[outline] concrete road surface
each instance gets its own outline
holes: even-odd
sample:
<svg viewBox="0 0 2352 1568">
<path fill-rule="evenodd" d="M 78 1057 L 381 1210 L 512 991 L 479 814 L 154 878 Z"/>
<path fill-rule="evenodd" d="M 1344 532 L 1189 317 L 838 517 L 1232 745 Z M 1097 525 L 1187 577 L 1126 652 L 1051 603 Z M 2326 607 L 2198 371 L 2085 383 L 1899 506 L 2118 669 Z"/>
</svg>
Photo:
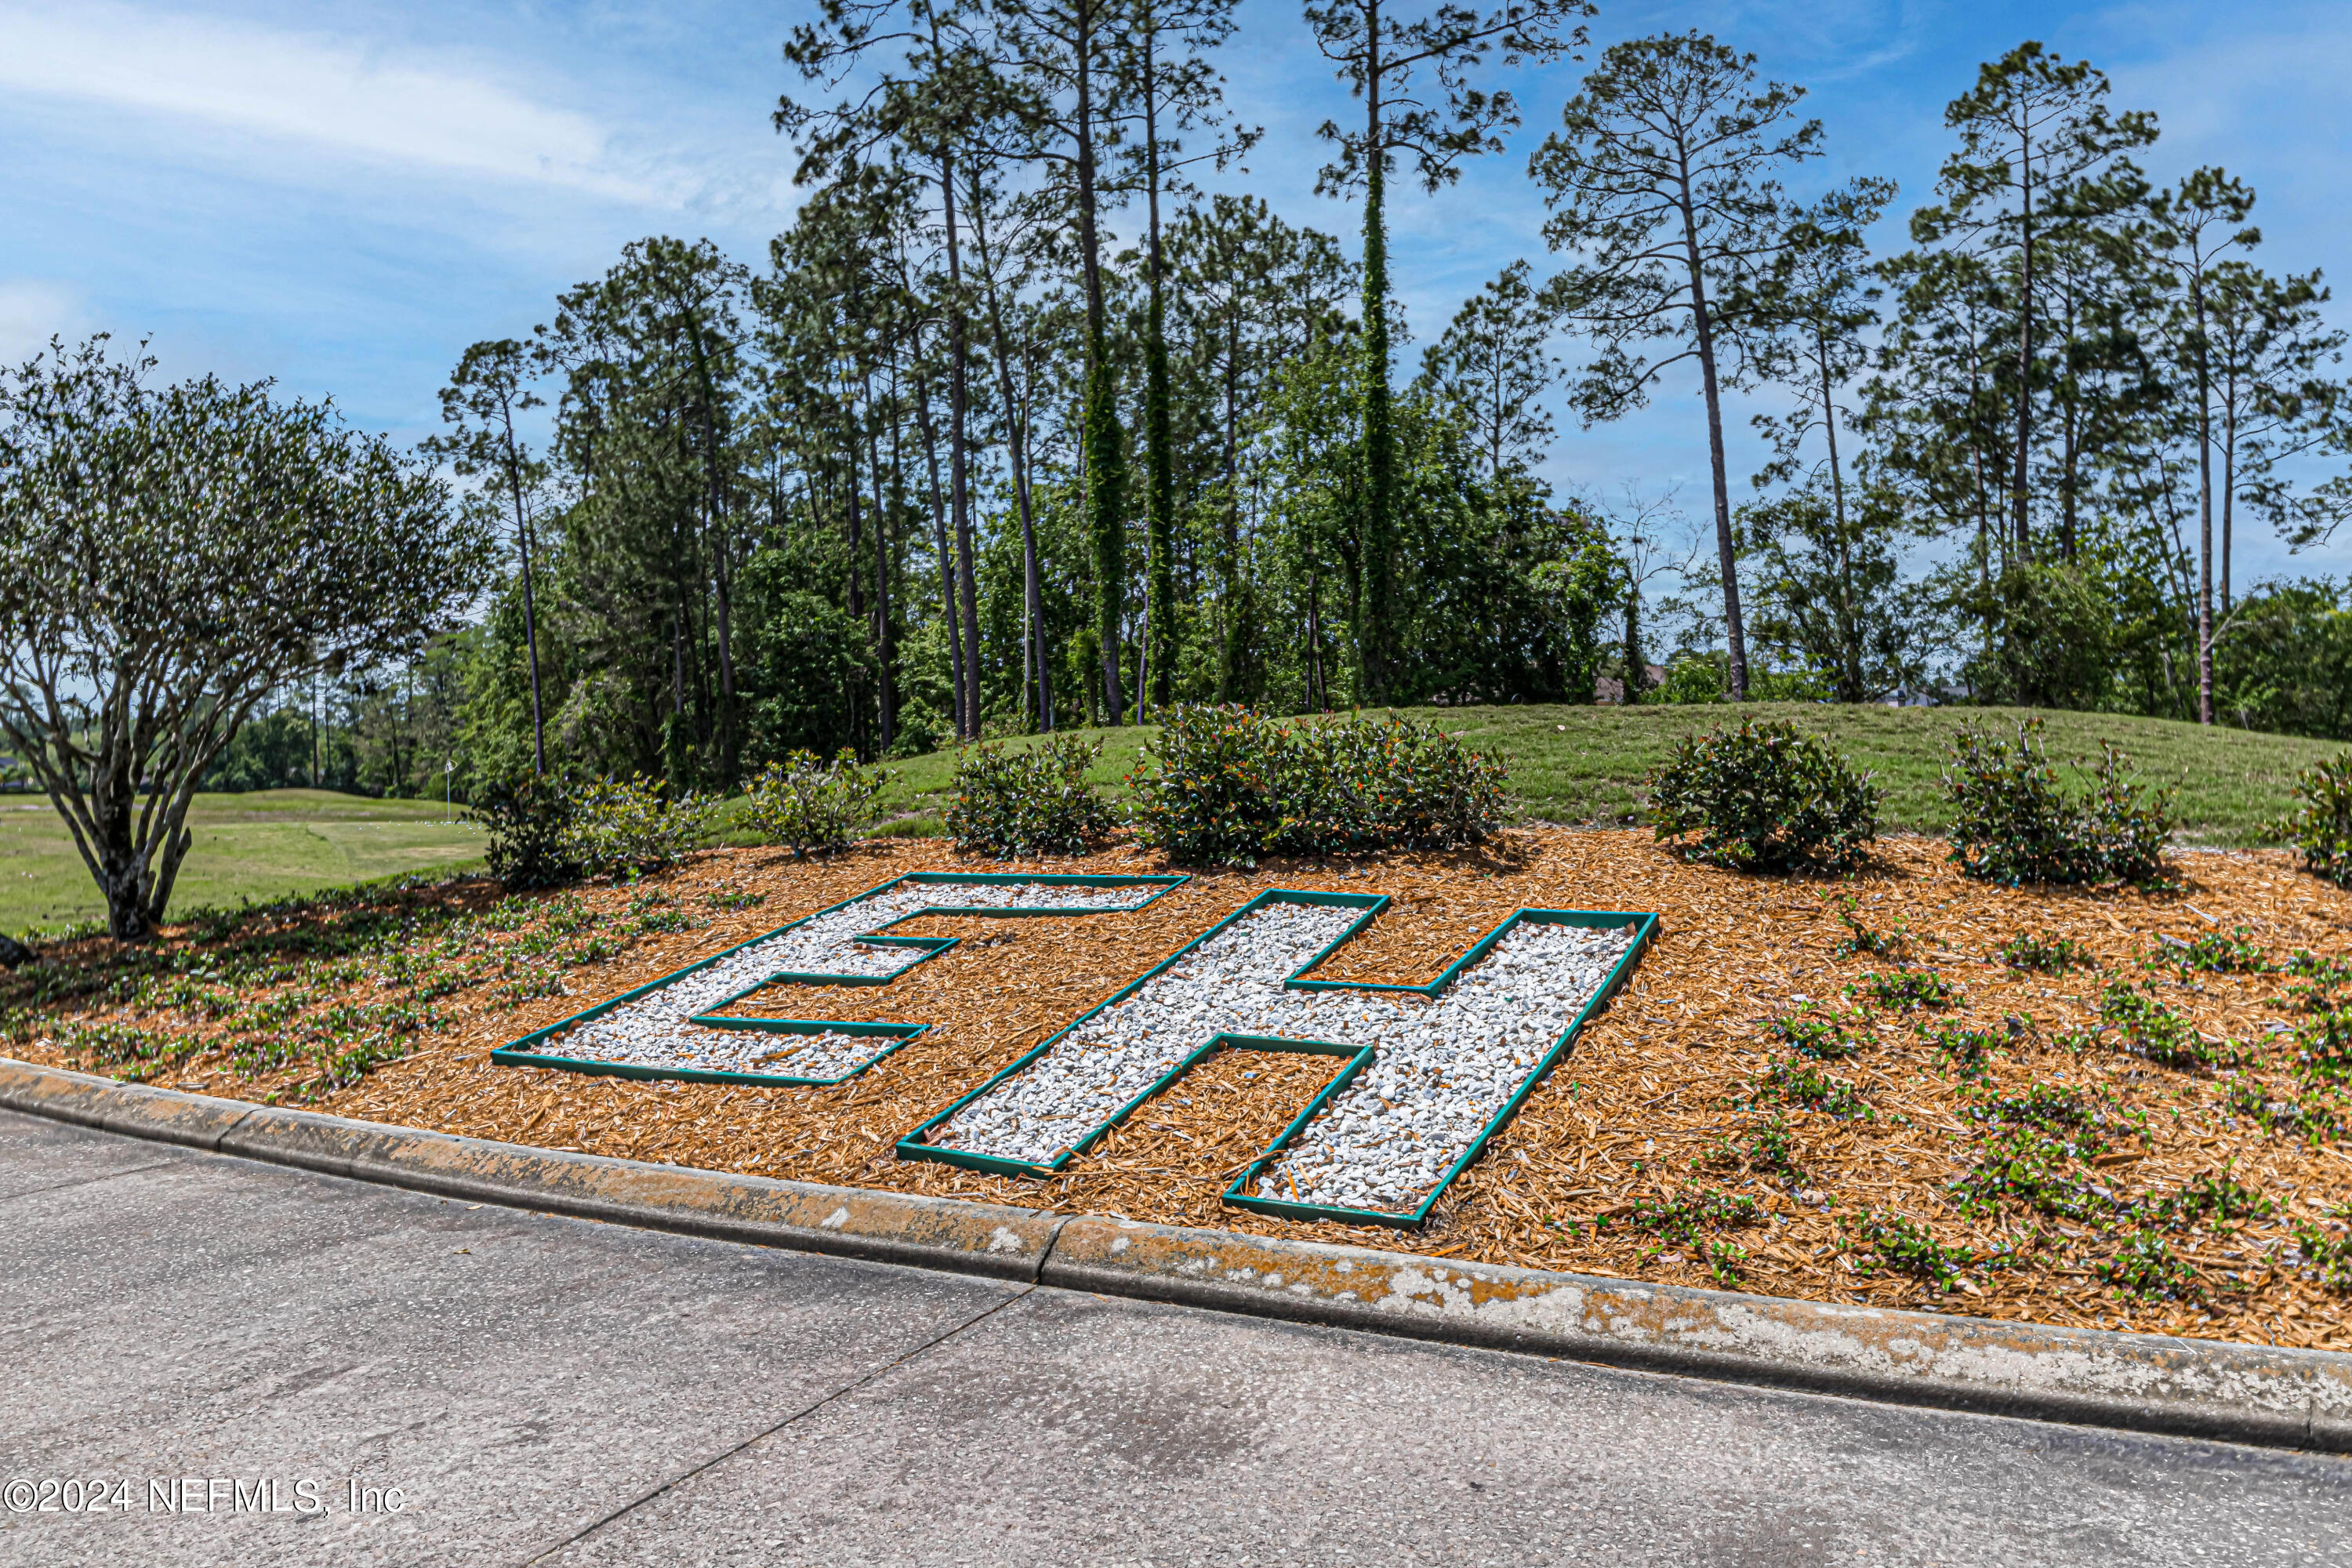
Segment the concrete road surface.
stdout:
<svg viewBox="0 0 2352 1568">
<path fill-rule="evenodd" d="M 1775 1393 L 690 1239 L 456 1202 L 0 1116 L 0 1564 L 1281 1564 L 2352 1563 L 2352 1462 Z"/>
</svg>

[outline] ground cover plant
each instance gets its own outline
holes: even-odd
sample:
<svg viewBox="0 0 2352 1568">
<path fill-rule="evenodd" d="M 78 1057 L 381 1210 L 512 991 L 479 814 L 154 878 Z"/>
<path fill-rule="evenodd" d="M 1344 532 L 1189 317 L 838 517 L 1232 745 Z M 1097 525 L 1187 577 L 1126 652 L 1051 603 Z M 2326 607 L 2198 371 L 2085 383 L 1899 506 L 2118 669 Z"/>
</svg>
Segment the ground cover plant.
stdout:
<svg viewBox="0 0 2352 1568">
<path fill-rule="evenodd" d="M 931 1022 L 935 1028 L 847 1086 L 816 1090 L 630 1082 L 488 1065 L 489 1047 L 910 869 L 971 868 L 944 843 L 887 839 L 797 862 L 783 848 L 719 848 L 629 881 L 508 895 L 486 880 L 387 890 L 177 925 L 147 950 L 78 937 L 0 981 L 11 1055 L 454 1132 L 795 1179 L 876 1186 L 1824 1300 L 2351 1349 L 2352 1255 L 2338 1211 L 2352 1201 L 2335 1061 L 2352 960 L 2352 898 L 2278 853 L 2178 856 L 2179 889 L 2096 893 L 1993 886 L 1962 878 L 1930 843 L 1891 841 L 1848 889 L 1879 930 L 1901 920 L 1954 994 L 1945 1009 L 1882 1005 L 1867 977 L 1926 973 L 1839 951 L 1851 931 L 1817 888 L 1684 863 L 1643 834 L 1508 829 L 1477 848 L 1209 868 L 1147 910 L 1064 923 L 942 917 L 908 930 L 963 940 L 888 987 L 781 988 L 748 1005 L 786 1016 Z M 897 1137 L 1255 894 L 1273 885 L 1390 893 L 1391 910 L 1332 962 L 1336 978 L 1425 981 L 1515 907 L 1656 908 L 1664 930 L 1628 985 L 1451 1190 L 1420 1234 L 1286 1223 L 1224 1208 L 1218 1194 L 1341 1065 L 1336 1058 L 1222 1051 L 1050 1183 L 1018 1182 L 895 1160 Z M 2133 995 L 2239 1053 L 2231 1064 L 2170 1066 L 2126 1048 L 2126 1024 L 2103 1016 L 2119 978 Z M 2246 929 L 2268 970 L 2147 968 L 2157 934 Z M 2074 944 L 2098 968 L 2018 969 L 1994 955 L 2021 934 Z M 1007 866 L 1134 875 L 1165 861 L 1118 843 L 1087 855 Z"/>
</svg>

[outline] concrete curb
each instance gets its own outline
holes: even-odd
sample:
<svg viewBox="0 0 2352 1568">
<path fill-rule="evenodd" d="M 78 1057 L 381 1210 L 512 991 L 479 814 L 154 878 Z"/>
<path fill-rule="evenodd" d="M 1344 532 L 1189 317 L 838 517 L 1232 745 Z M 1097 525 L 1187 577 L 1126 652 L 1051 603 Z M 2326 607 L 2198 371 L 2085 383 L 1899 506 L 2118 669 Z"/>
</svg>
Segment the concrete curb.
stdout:
<svg viewBox="0 0 2352 1568">
<path fill-rule="evenodd" d="M 2252 1444 L 2352 1453 L 2352 1355 L 1997 1321 L 1663 1286 L 1220 1232 L 720 1173 L 528 1148 L 128 1085 L 0 1058 L 0 1108 L 128 1135 L 450 1196 L 723 1239 L 860 1258 L 1454 1343 L 1893 1402 Z"/>
</svg>

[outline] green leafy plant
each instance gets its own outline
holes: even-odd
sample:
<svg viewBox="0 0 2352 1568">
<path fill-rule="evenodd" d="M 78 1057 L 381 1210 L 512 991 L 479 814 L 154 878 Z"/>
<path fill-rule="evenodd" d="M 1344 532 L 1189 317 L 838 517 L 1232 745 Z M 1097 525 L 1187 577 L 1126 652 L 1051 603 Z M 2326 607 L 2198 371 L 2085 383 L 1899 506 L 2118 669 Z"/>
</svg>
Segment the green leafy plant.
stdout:
<svg viewBox="0 0 2352 1568">
<path fill-rule="evenodd" d="M 1669 1246 L 1693 1254 L 1706 1265 L 1711 1274 L 1721 1283 L 1736 1286 L 1746 1249 L 1711 1232 L 1717 1229 L 1753 1225 L 1760 1215 L 1753 1197 L 1728 1194 L 1710 1189 L 1696 1196 L 1685 1194 L 1664 1199 L 1639 1199 L 1633 1203 L 1631 1222 L 1660 1237 L 1644 1258 L 1655 1258 Z"/>
<path fill-rule="evenodd" d="M 1943 783 L 1954 814 L 1948 858 L 1969 877 L 2011 885 L 2029 883 L 2093 884 L 2112 881 L 2146 885 L 2163 881 L 2162 850 L 2178 823 L 2170 789 L 2148 790 L 2125 773 L 2126 758 L 2106 743 L 2088 792 L 2078 795 L 2063 788 L 2042 747 L 2041 719 L 2020 721 L 2015 744 L 1966 726 L 1951 741 Z"/>
<path fill-rule="evenodd" d="M 2259 1189 L 2237 1182 L 2225 1173 L 2202 1173 L 2147 1205 L 2147 1212 L 2158 1224 L 2179 1230 L 2203 1221 L 2231 1222 L 2249 1218 L 2266 1218 L 2275 1212 L 2276 1203 Z"/>
<path fill-rule="evenodd" d="M 713 911 L 736 911 L 762 905 L 767 900 L 766 893 L 736 889 L 719 889 L 703 894 L 702 901 L 706 907 Z"/>
<path fill-rule="evenodd" d="M 1859 1013 L 1812 1013 L 1808 1004 L 1790 1014 L 1771 1019 L 1767 1024 L 1767 1031 L 1801 1055 L 1815 1059 L 1840 1059 L 1855 1056 L 1871 1039 L 1867 1016 Z"/>
<path fill-rule="evenodd" d="M 2156 962 L 2188 972 L 2246 973 L 2266 973 L 2272 968 L 2265 950 L 2253 937 L 2252 928 L 2242 925 L 2228 932 L 2206 932 L 2188 943 L 2166 943 Z"/>
<path fill-rule="evenodd" d="M 1891 973 L 1874 973 L 1864 975 L 1859 984 L 1860 992 L 1880 1005 L 1901 1011 L 1923 1009 L 1942 1010 L 1956 1006 L 1964 999 L 1961 991 L 1933 971 L 1899 971 Z M 1848 987 L 1851 994 L 1857 987 Z"/>
<path fill-rule="evenodd" d="M 2088 1129 L 2103 1126 L 2106 1120 L 2106 1109 L 2087 1100 L 2081 1089 L 2036 1080 L 2019 1095 L 1980 1098 L 1970 1102 L 1965 1113 L 1972 1119 L 2006 1125 L 2030 1127 L 2047 1131 L 2066 1129 Z"/>
<path fill-rule="evenodd" d="M 2332 1290 L 2352 1291 L 2352 1235 L 2345 1234 L 2339 1222 L 2326 1228 L 2305 1221 L 2295 1227 L 2295 1248 L 2299 1270 Z"/>
<path fill-rule="evenodd" d="M 2186 1017 L 2162 1005 L 2145 991 L 2119 980 L 2107 985 L 2101 999 L 2101 1017 L 2117 1029 L 2121 1049 L 2160 1066 L 2194 1070 L 2207 1070 L 2237 1063 L 2242 1058 L 2236 1050 L 2207 1041 Z"/>
<path fill-rule="evenodd" d="M 2051 973 L 2062 973 L 2074 969 L 2097 970 L 2100 966 L 2090 949 L 2068 937 L 2021 933 L 2008 939 L 1994 951 L 1997 960 L 2011 968 Z"/>
<path fill-rule="evenodd" d="M 589 875 L 623 877 L 672 867 L 706 842 L 716 803 L 692 792 L 671 799 L 662 783 L 635 773 L 626 779 L 609 777 L 591 782 L 572 791 L 572 814 L 564 834 L 567 849 Z"/>
<path fill-rule="evenodd" d="M 2297 1060 L 2302 1071 L 2310 1077 L 2336 1081 L 2352 1080 L 2352 1007 L 2341 1007 L 2312 1016 L 2296 1029 Z"/>
<path fill-rule="evenodd" d="M 2252 1079 L 2240 1078 L 2231 1083 L 2223 1094 L 2223 1108 L 2232 1114 L 2249 1118 L 2270 1135 L 2315 1142 L 2338 1134 L 2343 1122 L 2336 1105 L 2322 1089 L 2311 1086 L 2289 1094 L 2273 1094 L 2267 1086 Z"/>
<path fill-rule="evenodd" d="M 698 929 L 702 924 L 677 905 L 674 898 L 661 893 L 646 893 L 632 899 L 626 912 L 630 930 L 636 934 L 675 933 Z"/>
<path fill-rule="evenodd" d="M 2352 750 L 2330 759 L 2322 760 L 2301 773 L 2290 792 L 2301 804 L 2269 826 L 2270 835 L 2299 851 L 2305 869 L 2342 887 L 2352 888 Z"/>
<path fill-rule="evenodd" d="M 740 822 L 764 843 L 791 848 L 795 859 L 843 848 L 878 815 L 878 797 L 893 774 L 888 769 L 858 767 L 854 752 L 844 747 L 829 763 L 806 750 L 793 750 L 782 760 L 769 763 L 748 785 Z"/>
<path fill-rule="evenodd" d="M 983 742 L 961 752 L 954 777 L 955 798 L 947 811 L 947 827 L 960 850 L 999 857 L 1079 854 L 1109 833 L 1113 822 L 1108 804 L 1084 779 L 1101 749 L 1069 734 L 1052 734 L 1024 750 Z"/>
<path fill-rule="evenodd" d="M 1891 931 L 1880 931 L 1866 924 L 1860 917 L 1858 901 L 1851 896 L 1842 896 L 1836 900 L 1836 917 L 1850 933 L 1833 949 L 1837 956 L 1847 957 L 1867 954 L 1898 961 L 1910 943 L 1906 925 L 1899 916 L 1893 920 Z"/>
<path fill-rule="evenodd" d="M 1650 779 L 1651 814 L 1658 841 L 1680 841 L 1683 854 L 1696 860 L 1742 870 L 1769 870 L 1806 865 L 1835 869 L 1850 867 L 1863 858 L 1875 837 L 1882 794 L 1867 774 L 1856 769 L 1822 735 L 1801 731 L 1788 721 L 1747 721 L 1682 740 Z"/>
<path fill-rule="evenodd" d="M 1858 1271 L 1869 1276 L 1885 1270 L 1911 1275 L 1935 1286 L 1940 1291 L 1948 1290 L 1966 1269 L 1978 1266 L 1981 1259 L 1972 1249 L 1939 1243 L 1927 1226 L 1906 1215 L 1866 1210 L 1846 1221 L 1850 1235 L 1864 1258 L 1856 1264 Z"/>
<path fill-rule="evenodd" d="M 2093 1265 L 2094 1274 L 2119 1293 L 2148 1299 L 2179 1300 L 2195 1298 L 2202 1293 L 2202 1279 L 2191 1265 L 2173 1253 L 2169 1244 L 2161 1235 L 2146 1229 L 2126 1230 L 2116 1254 Z"/>
<path fill-rule="evenodd" d="M 2002 1203 L 2014 1204 L 2058 1218 L 2097 1226 L 2112 1224 L 2124 1206 L 2109 1189 L 2083 1173 L 2082 1163 L 2104 1149 L 2104 1140 L 2092 1133 L 2061 1138 L 2030 1128 L 2016 1128 L 1987 1140 L 1971 1167 L 1947 1185 L 1947 1196 L 1960 1212 L 1978 1216 L 1992 1215 Z"/>
<path fill-rule="evenodd" d="M 1180 865 L 1250 865 L 1269 855 L 1309 856 L 1392 848 L 1450 848 L 1482 842 L 1501 825 L 1506 808 L 1504 768 L 1433 725 L 1392 716 L 1328 722 L 1285 722 L 1238 708 L 1188 706 L 1174 709 L 1146 752 L 1150 765 L 1130 775 L 1132 826 L 1139 843 L 1164 849 Z"/>
<path fill-rule="evenodd" d="M 1866 1100 L 1852 1084 L 1827 1073 L 1809 1062 L 1779 1061 L 1769 1067 L 1759 1088 L 1761 1098 L 1801 1106 L 1843 1120 L 1871 1120 L 1874 1113 Z"/>
</svg>

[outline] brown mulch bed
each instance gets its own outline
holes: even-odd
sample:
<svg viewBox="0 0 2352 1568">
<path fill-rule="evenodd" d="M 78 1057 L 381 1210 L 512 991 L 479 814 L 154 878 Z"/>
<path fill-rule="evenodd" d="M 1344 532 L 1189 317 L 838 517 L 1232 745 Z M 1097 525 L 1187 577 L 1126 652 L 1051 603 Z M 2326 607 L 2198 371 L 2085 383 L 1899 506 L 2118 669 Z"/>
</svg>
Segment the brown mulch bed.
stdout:
<svg viewBox="0 0 2352 1568">
<path fill-rule="evenodd" d="M 937 1026 L 850 1083 L 819 1089 L 650 1083 L 491 1065 L 488 1050 L 591 1004 L 911 869 L 1161 871 L 1134 848 L 1022 867 L 960 859 L 940 841 L 878 841 L 813 864 L 765 850 L 717 850 L 643 885 L 503 901 L 481 880 L 416 889 L 359 905 L 297 906 L 172 931 L 135 986 L 103 940 L 71 945 L 7 984 L 9 1054 L 181 1087 L 492 1139 L 764 1175 L 973 1198 L 1764 1293 L 2294 1345 L 2352 1348 L 2346 1302 L 2286 1256 L 2299 1229 L 2343 1235 L 2333 1211 L 2352 1200 L 2352 1155 L 2340 1132 L 2265 1127 L 2247 1108 L 2304 1093 L 2294 1027 L 2307 1020 L 2287 974 L 2191 973 L 2159 960 L 2178 942 L 2243 926 L 2273 961 L 2297 951 L 2352 961 L 2352 898 L 2268 853 L 2181 853 L 2174 891 L 2000 889 L 1957 878 L 1932 840 L 1895 839 L 1852 881 L 1745 876 L 1680 862 L 1642 832 L 1528 829 L 1473 854 L 1399 855 L 1202 874 L 1143 910 L 1062 919 L 942 918 L 898 929 L 967 939 L 887 987 L 779 987 L 758 1001 L 779 1016 L 933 1022 Z M 1630 984 L 1417 1233 L 1281 1221 L 1223 1206 L 1223 1187 L 1341 1065 L 1340 1058 L 1236 1051 L 1213 1058 L 1051 1182 L 1013 1181 L 894 1157 L 896 1139 L 1266 887 L 1387 891 L 1396 903 L 1322 973 L 1330 977 L 1422 982 L 1519 906 L 1660 911 L 1664 929 Z M 2003 1130 L 1984 1113 L 2040 1084 L 2098 1110 L 2095 1141 L 2053 1166 L 2062 1213 L 2007 1194 L 1966 1213 L 1950 1192 Z M 1885 957 L 1841 956 L 1840 894 L 1871 929 L 1907 936 L 1906 963 L 1958 986 L 1958 1006 L 1907 1012 L 1870 1004 L 1852 1058 L 1808 1062 L 1765 1027 L 1799 1006 L 1859 1008 L 1845 990 L 1899 966 Z M 2134 1054 L 2099 1016 L 2101 993 L 2121 979 L 2184 1017 L 2239 1067 L 2169 1067 Z M 397 1061 L 320 1066 L 382 1020 L 436 942 L 440 976 Z M 2258 1188 L 2277 1212 L 2248 1222 L 2155 1215 L 2152 1205 L 2200 1176 Z M 2053 975 L 2010 969 L 1989 955 L 2019 933 L 2073 939 L 2103 966 Z M 399 970 L 383 948 L 310 939 L 389 900 L 416 926 Z M 2170 1298 L 2119 1289 L 2101 1270 L 2152 1236 L 2174 1262 Z M 1831 1116 L 1774 1092 L 1775 1063 L 1850 1088 L 1868 1115 Z M 1660 1208 L 1717 1192 L 1755 1200 L 1752 1222 L 1678 1227 Z M 1888 1216 L 1911 1220 L 1952 1250 L 1945 1274 L 1898 1247 Z M 1998 1037 L 1977 1069 L 1932 1033 L 1958 1027 Z M 341 1005 L 341 1034 L 302 1050 L 285 1043 Z M 2352 1099 L 2323 1081 L 2306 1104 L 2352 1121 Z M 1759 1131 L 1784 1133 L 1787 1165 L 1759 1152 Z M 569 994 L 527 996 L 560 973 Z"/>
</svg>

